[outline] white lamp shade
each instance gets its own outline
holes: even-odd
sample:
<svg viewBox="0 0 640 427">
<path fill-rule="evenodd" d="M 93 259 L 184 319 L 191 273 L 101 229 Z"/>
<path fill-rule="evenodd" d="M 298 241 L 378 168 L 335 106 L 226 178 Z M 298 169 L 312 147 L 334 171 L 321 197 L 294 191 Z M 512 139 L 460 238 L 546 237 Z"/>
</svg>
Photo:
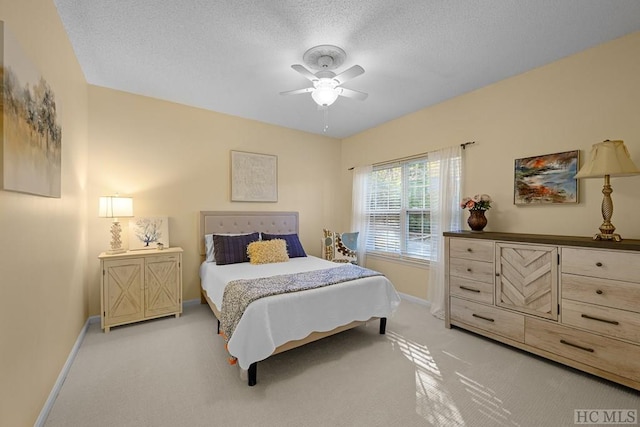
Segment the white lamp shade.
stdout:
<svg viewBox="0 0 640 427">
<path fill-rule="evenodd" d="M 99 198 L 99 217 L 111 218 L 133 217 L 133 203 L 131 197 L 109 196 L 104 196 Z"/>
<path fill-rule="evenodd" d="M 322 79 L 317 83 L 316 82 L 315 88 L 311 95 L 313 99 L 318 105 L 323 106 L 329 106 L 335 102 L 339 95 L 339 91 L 335 89 L 336 83 L 334 83 L 329 79 Z"/>
<path fill-rule="evenodd" d="M 618 140 L 614 141 L 607 140 L 600 143 L 597 143 L 592 146 L 590 157 L 574 178 L 581 178 L 602 177 L 606 175 L 615 176 L 620 176 L 640 174 L 640 170 L 636 166 L 631 159 L 630 155 L 623 141 Z"/>
</svg>

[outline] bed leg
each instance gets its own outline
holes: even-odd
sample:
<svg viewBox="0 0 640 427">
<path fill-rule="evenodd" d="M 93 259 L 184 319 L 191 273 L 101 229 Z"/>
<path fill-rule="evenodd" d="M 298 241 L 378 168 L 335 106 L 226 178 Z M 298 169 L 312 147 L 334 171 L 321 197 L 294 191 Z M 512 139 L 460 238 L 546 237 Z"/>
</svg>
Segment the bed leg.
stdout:
<svg viewBox="0 0 640 427">
<path fill-rule="evenodd" d="M 385 334 L 386 330 L 386 326 L 387 318 L 383 317 L 381 318 L 380 319 L 380 324 L 379 333 L 381 334 Z"/>
<path fill-rule="evenodd" d="M 257 373 L 257 362 L 253 362 L 249 367 L 248 372 L 248 386 L 253 386 L 256 384 L 257 380 L 256 381 Z"/>
<path fill-rule="evenodd" d="M 205 291 L 201 290 L 200 297 L 200 303 L 202 304 L 206 304 L 207 302 L 206 298 L 204 294 L 204 292 Z"/>
<path fill-rule="evenodd" d="M 220 335 L 220 320 L 217 320 L 217 334 Z"/>
</svg>

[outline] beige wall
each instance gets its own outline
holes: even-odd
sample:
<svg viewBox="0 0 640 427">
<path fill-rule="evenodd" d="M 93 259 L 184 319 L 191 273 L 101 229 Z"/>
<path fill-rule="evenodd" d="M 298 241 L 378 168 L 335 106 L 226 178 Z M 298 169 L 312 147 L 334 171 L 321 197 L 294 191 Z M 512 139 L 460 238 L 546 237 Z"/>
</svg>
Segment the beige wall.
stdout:
<svg viewBox="0 0 640 427">
<path fill-rule="evenodd" d="M 23 51 L 45 78 L 55 94 L 58 118 L 63 130 L 62 169 L 62 198 L 48 198 L 4 191 L 0 193 L 0 426 L 33 426 L 87 318 L 86 248 L 87 244 L 85 203 L 88 135 L 87 124 L 87 86 L 52 1 L 48 0 L 0 0 L 0 18 L 21 46 Z"/>
<path fill-rule="evenodd" d="M 90 294 L 90 314 L 98 314 L 100 309 L 98 254 L 108 248 L 110 220 L 97 217 L 98 196 L 117 192 L 134 197 L 134 214 L 138 216 L 165 215 L 169 217 L 170 245 L 184 248 L 184 300 L 199 298 L 198 268 L 200 261 L 197 238 L 199 210 L 294 210 L 300 213 L 300 238 L 306 250 L 311 254 L 319 256 L 322 227 L 334 227 L 339 224 L 340 140 L 310 134 L 154 99 L 91 86 L 89 90 L 90 108 L 90 137 L 88 204 Z M 230 202 L 230 150 L 235 150 L 278 155 L 278 203 L 246 203 Z M 124 230 L 128 230 L 128 220 L 122 220 Z"/>
<path fill-rule="evenodd" d="M 640 33 L 635 33 L 509 79 L 508 79 L 390 122 L 344 140 L 342 154 L 343 203 L 350 200 L 351 195 L 348 184 L 352 177 L 347 168 L 429 151 L 469 141 L 477 141 L 465 151 L 465 172 L 463 195 L 471 196 L 477 193 L 488 193 L 496 200 L 488 214 L 488 231 L 575 235 L 587 236 L 594 234 L 601 223 L 602 179 L 591 179 L 580 181 L 580 203 L 576 205 L 516 207 L 513 203 L 513 168 L 515 159 L 537 155 L 579 149 L 584 163 L 592 144 L 607 139 L 623 139 L 635 163 L 640 166 L 640 129 L 638 125 L 640 88 Z M 640 239 L 640 223 L 635 219 L 640 206 L 640 176 L 624 178 L 612 178 L 614 210 L 612 222 L 623 237 Z M 400 291 L 426 298 L 427 274 L 420 280 L 413 280 L 418 274 L 414 268 L 379 261 L 377 265 L 382 272 L 390 271 L 400 278 L 394 282 Z M 349 215 L 346 211 L 342 220 L 345 226 L 349 224 Z"/>
<path fill-rule="evenodd" d="M 51 0 L 0 0 L 0 16 L 53 88 L 63 131 L 63 155 L 62 198 L 52 199 L 0 191 L 0 402 L 0 425 L 33 425 L 88 315 L 99 314 L 99 264 L 96 256 L 109 246 L 109 220 L 97 218 L 97 197 L 116 192 L 134 197 L 135 215 L 169 215 L 171 244 L 184 247 L 184 299 L 198 298 L 197 214 L 199 210 L 299 210 L 302 242 L 310 254 L 319 255 L 319 235 L 322 227 L 348 228 L 351 178 L 348 167 L 373 163 L 473 140 L 478 142 L 466 151 L 465 195 L 486 191 L 496 200 L 489 214 L 489 230 L 558 234 L 591 235 L 600 223 L 601 181 L 592 179 L 582 183 L 580 205 L 520 208 L 512 205 L 513 159 L 580 148 L 585 156 L 591 144 L 607 138 L 624 139 L 636 163 L 640 165 L 640 129 L 636 126 L 640 93 L 640 32 L 407 116 L 342 141 L 111 90 L 87 86 Z M 229 199 L 229 150 L 239 150 L 278 155 L 279 203 L 230 203 Z M 640 238 L 640 228 L 633 214 L 638 210 L 640 177 L 613 179 L 615 211 L 613 221 L 624 238 Z M 427 270 L 370 258 L 369 265 L 388 274 L 401 292 L 425 299 Z"/>
</svg>

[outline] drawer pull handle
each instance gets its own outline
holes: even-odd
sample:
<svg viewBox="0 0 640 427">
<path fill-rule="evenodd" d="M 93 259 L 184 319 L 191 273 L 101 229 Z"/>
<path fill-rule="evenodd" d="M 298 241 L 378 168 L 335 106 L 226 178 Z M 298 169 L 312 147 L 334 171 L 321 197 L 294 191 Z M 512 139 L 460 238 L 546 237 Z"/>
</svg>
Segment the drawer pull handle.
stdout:
<svg viewBox="0 0 640 427">
<path fill-rule="evenodd" d="M 581 314 L 581 317 L 584 318 L 592 320 L 594 320 L 611 324 L 615 325 L 619 325 L 619 323 L 618 321 L 610 320 L 592 316 L 585 314 Z"/>
<path fill-rule="evenodd" d="M 597 262 L 596 265 L 598 267 L 602 267 L 603 264 L 601 262 Z"/>
<path fill-rule="evenodd" d="M 477 289 L 465 286 L 460 286 L 460 289 L 474 292 L 478 293 L 482 292 L 478 289 Z"/>
<path fill-rule="evenodd" d="M 467 248 L 468 253 L 469 252 L 473 252 L 474 251 L 470 248 Z"/>
<path fill-rule="evenodd" d="M 593 349 L 581 346 L 564 340 L 565 339 L 561 339 L 560 341 L 561 343 L 572 347 L 577 348 L 581 350 L 593 353 L 594 351 Z"/>
<path fill-rule="evenodd" d="M 467 272 L 471 272 L 473 270 L 471 268 L 467 268 Z"/>
<path fill-rule="evenodd" d="M 491 318 L 486 317 L 473 313 L 472 316 L 477 318 L 491 322 L 494 322 L 495 320 Z"/>
<path fill-rule="evenodd" d="M 595 291 L 597 292 L 596 293 L 600 295 L 603 294 L 603 291 L 599 289 Z"/>
</svg>

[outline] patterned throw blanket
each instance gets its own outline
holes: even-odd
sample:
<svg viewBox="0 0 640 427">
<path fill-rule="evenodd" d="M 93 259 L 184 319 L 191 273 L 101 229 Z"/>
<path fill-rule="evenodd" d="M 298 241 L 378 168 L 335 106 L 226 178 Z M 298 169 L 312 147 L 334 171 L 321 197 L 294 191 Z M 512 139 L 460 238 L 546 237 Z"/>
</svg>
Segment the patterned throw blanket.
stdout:
<svg viewBox="0 0 640 427">
<path fill-rule="evenodd" d="M 224 292 L 221 313 L 221 329 L 227 342 L 231 337 L 237 325 L 249 304 L 257 299 L 269 296 L 317 288 L 366 277 L 383 275 L 381 273 L 352 264 L 346 264 L 341 266 L 322 270 L 252 279 L 241 279 L 228 282 Z"/>
</svg>

